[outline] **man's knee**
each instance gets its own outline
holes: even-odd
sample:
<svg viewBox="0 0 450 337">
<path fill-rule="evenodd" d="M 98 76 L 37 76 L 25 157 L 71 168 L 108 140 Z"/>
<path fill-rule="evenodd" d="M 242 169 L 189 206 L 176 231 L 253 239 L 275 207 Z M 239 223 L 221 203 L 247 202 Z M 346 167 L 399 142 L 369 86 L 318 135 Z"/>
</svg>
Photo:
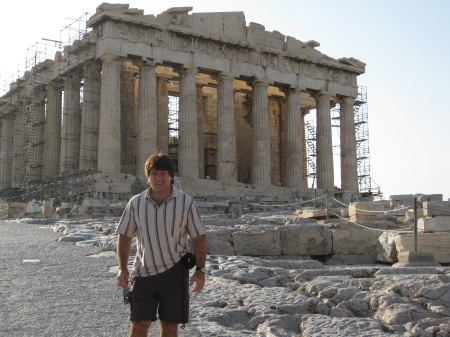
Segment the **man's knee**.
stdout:
<svg viewBox="0 0 450 337">
<path fill-rule="evenodd" d="M 145 333 L 146 334 L 151 324 L 151 321 L 131 321 L 131 328 L 130 326 L 131 333 L 135 333 L 139 335 L 141 333 Z"/>
<path fill-rule="evenodd" d="M 177 336 L 177 332 L 178 324 L 176 323 L 170 323 L 160 320 L 161 330 L 161 335 L 165 337 Z"/>
</svg>

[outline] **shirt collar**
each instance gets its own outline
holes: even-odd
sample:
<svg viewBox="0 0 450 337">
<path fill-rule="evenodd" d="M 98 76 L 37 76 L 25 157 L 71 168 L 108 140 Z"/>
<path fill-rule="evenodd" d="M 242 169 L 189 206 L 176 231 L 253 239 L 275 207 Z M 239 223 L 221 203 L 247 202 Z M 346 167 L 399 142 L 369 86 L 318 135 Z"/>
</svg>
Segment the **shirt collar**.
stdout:
<svg viewBox="0 0 450 337">
<path fill-rule="evenodd" d="M 166 199 L 167 200 L 171 198 L 177 198 L 180 192 L 173 184 L 172 186 L 172 191 L 171 196 Z M 146 192 L 146 194 L 145 198 L 151 200 L 153 200 L 150 195 L 150 187 L 149 187 Z"/>
</svg>

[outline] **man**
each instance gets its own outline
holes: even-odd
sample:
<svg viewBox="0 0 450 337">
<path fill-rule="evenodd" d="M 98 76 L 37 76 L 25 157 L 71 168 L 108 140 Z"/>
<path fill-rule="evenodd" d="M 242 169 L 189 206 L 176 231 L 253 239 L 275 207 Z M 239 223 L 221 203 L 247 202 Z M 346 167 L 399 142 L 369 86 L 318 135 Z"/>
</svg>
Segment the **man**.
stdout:
<svg viewBox="0 0 450 337">
<path fill-rule="evenodd" d="M 152 322 L 159 316 L 162 337 L 176 337 L 178 324 L 187 322 L 189 305 L 188 280 L 189 271 L 183 264 L 182 257 L 188 252 L 187 235 L 191 238 L 197 266 L 189 285 L 195 284 L 193 292 L 199 291 L 204 287 L 205 281 L 206 245 L 206 232 L 194 199 L 180 191 L 173 185 L 174 167 L 172 160 L 166 155 L 161 153 L 150 156 L 144 166 L 149 189 L 133 197 L 128 203 L 117 228 L 118 235 L 117 250 L 119 269 L 116 280 L 119 287 L 127 288 L 130 275 L 127 266 L 131 248 L 132 239 L 135 235 L 137 242 L 137 250 L 131 277 L 133 286 L 130 302 L 130 330 L 129 337 L 146 336 Z"/>
</svg>

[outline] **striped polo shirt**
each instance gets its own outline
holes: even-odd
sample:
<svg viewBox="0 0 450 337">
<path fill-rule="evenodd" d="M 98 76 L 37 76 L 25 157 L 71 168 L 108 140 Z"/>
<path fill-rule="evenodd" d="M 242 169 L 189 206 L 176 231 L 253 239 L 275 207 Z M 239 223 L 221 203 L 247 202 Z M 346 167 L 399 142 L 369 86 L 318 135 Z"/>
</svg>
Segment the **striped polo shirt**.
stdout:
<svg viewBox="0 0 450 337">
<path fill-rule="evenodd" d="M 187 239 L 188 234 L 192 239 L 207 233 L 201 218 L 197 205 L 192 197 L 180 191 L 172 185 L 172 195 L 159 206 L 150 196 L 150 189 L 146 190 L 130 199 L 127 205 L 117 228 L 117 233 L 130 237 L 136 236 L 137 248 L 132 274 L 135 277 L 139 276 L 144 277 L 158 274 L 169 269 L 178 262 L 188 252 Z"/>
</svg>

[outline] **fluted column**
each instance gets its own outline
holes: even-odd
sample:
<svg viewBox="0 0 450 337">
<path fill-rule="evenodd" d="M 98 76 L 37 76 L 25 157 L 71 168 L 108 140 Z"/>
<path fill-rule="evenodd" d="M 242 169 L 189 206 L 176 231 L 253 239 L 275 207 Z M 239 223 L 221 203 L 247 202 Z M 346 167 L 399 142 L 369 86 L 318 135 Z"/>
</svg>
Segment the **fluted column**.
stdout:
<svg viewBox="0 0 450 337">
<path fill-rule="evenodd" d="M 341 190 L 359 192 L 358 185 L 357 154 L 356 145 L 355 123 L 354 118 L 354 108 L 355 98 L 351 97 L 344 97 L 342 100 L 340 112 L 341 162 Z"/>
<path fill-rule="evenodd" d="M 137 168 L 137 174 L 145 174 L 145 162 L 150 156 L 158 151 L 157 144 L 158 137 L 157 136 L 157 124 L 158 120 L 157 115 L 157 89 L 156 66 L 148 62 L 138 62 L 139 70 L 139 96 L 138 119 L 138 135 Z"/>
<path fill-rule="evenodd" d="M 16 187 L 22 183 L 22 179 L 23 159 L 23 150 L 25 145 L 24 140 L 23 125 L 24 127 L 24 116 L 23 107 L 19 107 L 16 112 L 15 130 L 14 139 L 13 151 L 12 156 L 13 156 L 12 163 L 12 187 Z"/>
<path fill-rule="evenodd" d="M 169 125 L 168 121 L 169 109 L 169 102 L 167 86 L 168 78 L 161 76 L 157 76 L 157 144 L 158 152 L 160 152 L 168 154 L 169 142 Z"/>
<path fill-rule="evenodd" d="M 100 102 L 101 74 L 101 64 L 96 61 L 91 61 L 86 64 L 84 71 L 83 101 L 82 108 L 81 134 L 80 149 L 80 162 L 79 166 L 80 170 L 89 170 L 96 171 L 97 169 L 98 146 L 99 128 Z"/>
<path fill-rule="evenodd" d="M 303 191 L 305 187 L 303 178 L 305 174 L 304 171 L 303 158 L 304 156 L 302 142 L 304 138 L 304 130 L 302 127 L 302 114 L 300 108 L 300 96 L 301 90 L 297 88 L 294 88 L 287 90 L 286 105 L 285 132 L 285 170 L 284 174 L 287 187 L 297 188 Z"/>
<path fill-rule="evenodd" d="M 60 172 L 61 139 L 61 102 L 62 104 L 61 93 L 58 89 L 58 85 L 54 82 L 50 82 L 46 88 L 47 92 L 47 109 L 45 129 L 44 161 L 45 171 L 49 178 L 57 176 Z"/>
<path fill-rule="evenodd" d="M 218 79 L 218 99 L 217 114 L 218 118 L 217 161 L 217 179 L 221 181 L 237 182 L 236 160 L 237 156 L 236 149 L 236 143 L 234 101 L 233 82 L 235 77 L 222 75 Z"/>
<path fill-rule="evenodd" d="M 205 109 L 203 101 L 203 85 L 197 84 L 196 88 L 197 106 L 197 121 L 198 143 L 198 163 L 199 177 L 203 179 L 205 176 L 204 153 L 204 111 Z"/>
<path fill-rule="evenodd" d="M 252 169 L 252 177 L 251 179 L 253 184 L 267 186 L 271 184 L 270 172 L 271 168 L 270 151 L 270 133 L 268 109 L 268 97 L 267 90 L 269 85 L 266 81 L 257 80 L 252 83 L 253 89 L 252 120 L 253 144 Z"/>
<path fill-rule="evenodd" d="M 301 143 L 303 155 L 302 158 L 304 175 L 303 176 L 303 183 L 306 188 L 308 187 L 308 173 L 307 152 L 306 134 L 305 129 L 305 117 L 309 112 L 309 110 L 303 109 L 301 111 L 301 126 L 300 128 L 302 131 L 300 135 L 301 139 Z"/>
<path fill-rule="evenodd" d="M 317 99 L 317 133 L 316 137 L 317 165 L 317 187 L 324 189 L 334 189 L 334 174 L 333 163 L 332 138 L 330 104 L 330 95 L 326 94 L 318 94 Z"/>
<path fill-rule="evenodd" d="M 69 73 L 64 85 L 64 102 L 62 128 L 61 145 L 61 172 L 69 172 L 74 170 L 78 170 L 79 166 L 80 142 L 81 128 L 80 99 L 80 80 L 77 73 Z"/>
<path fill-rule="evenodd" d="M 187 178 L 199 178 L 198 161 L 198 138 L 196 96 L 196 78 L 197 68 L 189 68 L 180 70 L 180 86 L 179 109 L 179 136 L 178 169 L 180 177 Z"/>
<path fill-rule="evenodd" d="M 14 114 L 4 114 L 1 123 L 1 135 L 0 158 L 0 189 L 11 187 L 11 180 L 12 174 L 11 169 L 13 157 L 12 156 L 14 137 L 15 118 Z"/>
<path fill-rule="evenodd" d="M 98 163 L 98 170 L 104 173 L 121 172 L 121 139 L 120 116 L 120 77 L 121 63 L 115 56 L 102 56 L 102 63 L 101 91 L 100 106 L 99 142 Z"/>
</svg>

